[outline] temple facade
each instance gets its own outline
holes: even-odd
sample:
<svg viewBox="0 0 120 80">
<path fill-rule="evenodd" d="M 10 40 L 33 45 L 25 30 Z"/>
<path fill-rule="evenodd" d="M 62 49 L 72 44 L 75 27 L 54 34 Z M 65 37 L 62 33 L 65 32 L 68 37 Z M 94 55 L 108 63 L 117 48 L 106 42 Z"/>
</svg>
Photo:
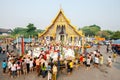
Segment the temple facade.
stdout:
<svg viewBox="0 0 120 80">
<path fill-rule="evenodd" d="M 65 43 L 66 44 L 70 43 L 70 44 L 74 45 L 72 44 L 79 44 L 79 42 L 83 36 L 82 31 L 78 31 L 75 26 L 71 25 L 70 20 L 66 18 L 66 15 L 65 17 L 64 13 L 62 9 L 60 9 L 57 15 L 53 20 L 51 24 L 47 27 L 43 33 L 39 34 L 38 35 L 39 38 L 42 39 L 50 41 L 54 41 L 58 42 L 61 41 Z"/>
</svg>

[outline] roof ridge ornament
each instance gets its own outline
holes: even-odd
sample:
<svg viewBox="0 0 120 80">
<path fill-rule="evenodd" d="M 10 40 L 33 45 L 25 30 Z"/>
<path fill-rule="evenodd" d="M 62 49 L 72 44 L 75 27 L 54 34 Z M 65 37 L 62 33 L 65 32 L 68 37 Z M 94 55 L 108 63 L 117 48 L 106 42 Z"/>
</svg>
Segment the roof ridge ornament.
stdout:
<svg viewBox="0 0 120 80">
<path fill-rule="evenodd" d="M 62 10 L 62 5 L 60 3 L 60 10 Z"/>
</svg>

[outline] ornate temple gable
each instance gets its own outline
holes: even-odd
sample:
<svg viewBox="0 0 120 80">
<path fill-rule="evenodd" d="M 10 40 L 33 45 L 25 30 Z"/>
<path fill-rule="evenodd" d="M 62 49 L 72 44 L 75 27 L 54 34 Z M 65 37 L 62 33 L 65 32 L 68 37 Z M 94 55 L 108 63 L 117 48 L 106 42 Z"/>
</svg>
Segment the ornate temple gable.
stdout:
<svg viewBox="0 0 120 80">
<path fill-rule="evenodd" d="M 70 22 L 65 16 L 62 9 L 61 8 L 57 15 L 53 20 L 51 24 L 52 25 L 50 25 L 44 30 L 46 31 L 41 34 L 38 34 L 39 38 L 40 37 L 44 35 L 45 36 L 49 34 L 50 36 L 51 34 L 54 35 L 55 34 L 56 28 L 55 26 L 65 24 L 69 24 Z"/>
<path fill-rule="evenodd" d="M 52 22 L 52 23 L 59 22 L 65 22 L 69 24 L 70 22 L 66 17 L 64 14 L 63 10 L 61 8 L 57 15 Z"/>
<path fill-rule="evenodd" d="M 66 32 L 65 30 L 66 34 L 70 35 L 81 36 L 83 35 L 76 29 L 76 27 L 71 25 L 69 20 L 68 20 L 64 14 L 63 10 L 61 8 L 57 15 L 53 20 L 51 24 L 51 25 L 46 28 L 45 32 L 44 32 L 41 34 L 39 34 L 39 37 L 44 36 L 50 36 L 55 37 L 56 36 L 56 32 L 57 26 L 61 26 L 59 27 L 65 26 Z"/>
<path fill-rule="evenodd" d="M 64 16 L 61 14 L 59 14 L 59 15 L 55 22 L 67 22 L 67 20 L 65 20 Z"/>
<path fill-rule="evenodd" d="M 74 28 L 70 25 L 68 25 L 67 28 L 66 32 L 70 35 L 79 35 L 75 28 Z"/>
</svg>

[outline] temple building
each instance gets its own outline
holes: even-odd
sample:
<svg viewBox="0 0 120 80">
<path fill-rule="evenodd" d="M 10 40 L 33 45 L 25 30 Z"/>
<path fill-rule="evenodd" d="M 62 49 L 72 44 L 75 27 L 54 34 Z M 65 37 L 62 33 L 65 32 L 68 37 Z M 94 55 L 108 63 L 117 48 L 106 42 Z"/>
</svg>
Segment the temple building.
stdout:
<svg viewBox="0 0 120 80">
<path fill-rule="evenodd" d="M 82 31 L 78 31 L 75 26 L 71 25 L 70 20 L 67 18 L 66 17 L 64 14 L 63 10 L 61 9 L 60 9 L 57 15 L 54 19 L 50 25 L 51 26 L 48 26 L 44 32 L 40 34 L 38 34 L 38 37 L 41 39 L 43 39 L 51 41 L 61 41 L 67 44 L 69 43 L 74 44 L 76 44 L 74 43 L 78 44 L 82 37 L 83 36 Z"/>
</svg>

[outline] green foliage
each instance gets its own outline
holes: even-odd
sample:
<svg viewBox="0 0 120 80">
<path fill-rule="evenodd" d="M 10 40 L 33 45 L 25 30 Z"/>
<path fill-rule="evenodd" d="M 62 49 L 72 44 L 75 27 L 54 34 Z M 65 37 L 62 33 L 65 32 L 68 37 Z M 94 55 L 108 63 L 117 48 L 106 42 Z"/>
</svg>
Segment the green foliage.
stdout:
<svg viewBox="0 0 120 80">
<path fill-rule="evenodd" d="M 32 23 L 28 24 L 26 31 L 26 35 L 28 38 L 29 35 L 36 36 L 37 36 L 38 33 L 36 31 L 36 26 L 35 28 L 34 24 L 30 24 Z"/>
<path fill-rule="evenodd" d="M 36 31 L 39 33 L 41 33 L 45 31 L 46 30 L 37 29 Z"/>
<path fill-rule="evenodd" d="M 108 30 L 103 30 L 107 32 L 111 35 L 115 32 Z"/>
<path fill-rule="evenodd" d="M 116 33 L 115 31 L 111 37 L 113 39 L 120 39 L 120 31 L 116 31 Z"/>
<path fill-rule="evenodd" d="M 25 30 L 27 29 L 18 27 L 14 29 L 13 30 L 11 33 L 11 35 L 15 36 L 19 34 L 20 35 L 21 35 L 27 31 Z"/>
<path fill-rule="evenodd" d="M 79 30 L 82 30 L 86 37 L 87 36 L 97 36 L 104 37 L 106 39 L 120 39 L 120 31 L 112 32 L 114 31 L 106 30 L 101 30 L 100 26 L 95 25 L 91 25 L 89 26 L 84 26 L 83 28 L 79 28 Z"/>
<path fill-rule="evenodd" d="M 101 30 L 103 31 L 98 31 L 96 35 L 102 37 L 104 37 L 106 39 L 110 39 L 112 34 L 113 34 L 113 32 L 109 30 Z"/>
<path fill-rule="evenodd" d="M 0 38 L 0 40 L 2 40 L 6 38 L 13 38 L 14 40 L 15 37 L 11 35 L 7 36 L 1 35 Z"/>
<path fill-rule="evenodd" d="M 6 36 L 0 36 L 0 39 L 2 39 L 6 38 Z"/>
<path fill-rule="evenodd" d="M 38 29 L 34 26 L 35 25 L 30 23 L 25 27 L 27 28 L 16 27 L 18 28 L 13 29 L 12 33 L 11 34 L 11 35 L 17 37 L 15 36 L 19 36 L 23 35 L 25 37 L 30 37 L 28 36 L 35 37 L 39 34 L 37 33 L 42 33 L 44 31 L 39 29 L 37 30 Z"/>
<path fill-rule="evenodd" d="M 91 36 L 95 36 L 97 32 L 101 30 L 102 29 L 98 26 L 96 25 L 92 25 L 90 26 L 86 26 L 82 28 L 81 27 L 81 31 L 82 29 L 85 34 L 85 36 L 89 36 L 87 35 Z"/>
</svg>

